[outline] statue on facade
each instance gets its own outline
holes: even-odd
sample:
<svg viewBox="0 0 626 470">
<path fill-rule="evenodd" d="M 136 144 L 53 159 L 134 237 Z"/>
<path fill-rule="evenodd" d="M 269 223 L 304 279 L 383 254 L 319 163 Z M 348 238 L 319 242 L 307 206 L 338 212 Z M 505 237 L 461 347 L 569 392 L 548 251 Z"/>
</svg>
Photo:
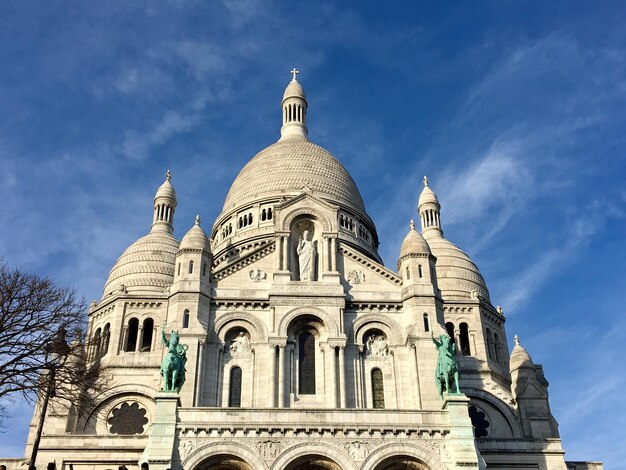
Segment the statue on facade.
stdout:
<svg viewBox="0 0 626 470">
<path fill-rule="evenodd" d="M 250 343 L 248 336 L 242 331 L 231 341 L 229 348 L 230 354 L 232 358 L 243 358 L 248 356 L 251 350 Z"/>
<path fill-rule="evenodd" d="M 388 345 L 385 336 L 381 335 L 371 335 L 367 341 L 367 348 L 368 356 L 379 357 L 386 357 L 388 354 Z"/>
<path fill-rule="evenodd" d="M 300 281 L 310 280 L 314 280 L 315 251 L 315 247 L 313 241 L 309 240 L 309 230 L 304 230 L 298 244 L 297 251 L 299 266 Z"/>
<path fill-rule="evenodd" d="M 179 392 L 185 381 L 185 365 L 187 360 L 186 353 L 188 346 L 178 342 L 180 338 L 177 331 L 172 331 L 169 341 L 167 339 L 164 332 L 164 327 L 163 326 L 161 332 L 162 342 L 168 349 L 168 350 L 161 364 L 161 374 L 164 379 L 163 391 L 174 391 Z"/>
<path fill-rule="evenodd" d="M 455 384 L 456 392 L 451 392 L 459 394 L 459 377 L 456 356 L 456 346 L 454 342 L 447 334 L 441 334 L 438 341 L 431 330 L 431 337 L 438 351 L 438 357 L 435 375 L 436 382 L 441 399 L 443 399 L 443 391 L 450 393 L 450 387 L 452 380 Z"/>
</svg>

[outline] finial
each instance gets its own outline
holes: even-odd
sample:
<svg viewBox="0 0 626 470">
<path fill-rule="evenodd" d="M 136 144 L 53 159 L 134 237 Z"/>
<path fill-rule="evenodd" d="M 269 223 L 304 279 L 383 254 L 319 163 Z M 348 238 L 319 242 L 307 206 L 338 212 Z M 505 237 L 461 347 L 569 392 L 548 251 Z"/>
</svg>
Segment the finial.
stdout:
<svg viewBox="0 0 626 470">
<path fill-rule="evenodd" d="M 424 176 L 423 179 L 423 185 L 424 187 L 428 187 L 429 185 L 429 181 L 427 176 Z"/>
<path fill-rule="evenodd" d="M 514 341 L 516 346 L 520 346 L 521 348 L 521 346 L 518 335 L 515 335 L 514 337 Z"/>
<path fill-rule="evenodd" d="M 296 77 L 300 72 L 295 68 L 293 68 L 290 73 L 291 73 L 293 77 L 292 76 L 292 81 L 296 81 Z"/>
<path fill-rule="evenodd" d="M 166 179 L 167 181 L 171 181 L 171 179 L 172 175 L 170 170 L 168 169 L 166 172 Z"/>
<path fill-rule="evenodd" d="M 410 221 L 410 230 L 415 230 L 415 226 L 414 221 L 412 218 Z"/>
<path fill-rule="evenodd" d="M 196 215 L 195 220 L 195 225 L 198 225 L 199 226 L 201 222 L 201 219 L 199 215 Z"/>
</svg>

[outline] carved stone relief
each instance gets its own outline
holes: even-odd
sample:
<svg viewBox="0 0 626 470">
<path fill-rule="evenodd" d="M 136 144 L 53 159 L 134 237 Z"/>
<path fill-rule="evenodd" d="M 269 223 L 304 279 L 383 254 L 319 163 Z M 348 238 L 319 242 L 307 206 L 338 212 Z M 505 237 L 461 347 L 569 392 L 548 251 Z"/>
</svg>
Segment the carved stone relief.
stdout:
<svg viewBox="0 0 626 470">
<path fill-rule="evenodd" d="M 364 283 L 365 281 L 365 274 L 360 270 L 353 270 L 355 269 L 348 271 L 347 276 L 347 280 L 352 284 L 357 284 Z"/>
<path fill-rule="evenodd" d="M 268 277 L 267 276 L 266 272 L 258 268 L 256 268 L 249 271 L 249 277 L 251 280 L 256 282 L 264 280 Z"/>
<path fill-rule="evenodd" d="M 231 340 L 228 349 L 228 353 L 231 358 L 249 358 L 251 354 L 250 340 L 248 336 L 245 332 L 241 331 L 235 338 Z"/>
<path fill-rule="evenodd" d="M 388 345 L 387 340 L 385 336 L 381 334 L 372 334 L 367 338 L 365 346 L 366 346 L 366 358 L 383 358 L 389 355 Z"/>
</svg>

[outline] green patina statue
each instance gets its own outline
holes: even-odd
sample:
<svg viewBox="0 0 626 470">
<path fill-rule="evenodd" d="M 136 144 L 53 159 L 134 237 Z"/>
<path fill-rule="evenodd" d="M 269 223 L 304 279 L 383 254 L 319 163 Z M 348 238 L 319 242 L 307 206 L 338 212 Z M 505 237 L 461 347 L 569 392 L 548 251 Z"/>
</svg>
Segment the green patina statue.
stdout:
<svg viewBox="0 0 626 470">
<path fill-rule="evenodd" d="M 161 366 L 161 374 L 164 379 L 163 391 L 174 391 L 179 392 L 185 381 L 185 371 L 187 345 L 178 343 L 180 338 L 177 331 L 173 331 L 168 342 L 163 327 L 161 331 L 162 341 L 164 345 L 169 349 L 163 360 Z"/>
<path fill-rule="evenodd" d="M 456 356 L 456 345 L 446 333 L 439 336 L 439 342 L 434 336 L 431 330 L 431 337 L 438 351 L 438 357 L 435 378 L 441 399 L 443 399 L 443 391 L 450 393 L 450 386 L 452 381 L 454 382 L 457 394 L 459 394 L 459 377 Z"/>
</svg>

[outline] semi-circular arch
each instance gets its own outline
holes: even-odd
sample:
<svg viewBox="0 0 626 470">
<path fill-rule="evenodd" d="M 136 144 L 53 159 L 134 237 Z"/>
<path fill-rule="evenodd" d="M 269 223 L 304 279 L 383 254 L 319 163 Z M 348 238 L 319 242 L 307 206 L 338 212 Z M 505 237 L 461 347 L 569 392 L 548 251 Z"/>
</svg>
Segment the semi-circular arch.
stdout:
<svg viewBox="0 0 626 470">
<path fill-rule="evenodd" d="M 412 458 L 417 460 L 430 470 L 446 470 L 438 455 L 422 447 L 413 445 L 405 442 L 406 443 L 391 443 L 374 450 L 365 460 L 361 466 L 361 470 L 376 470 L 378 466 L 388 459 L 400 456 Z"/>
<path fill-rule="evenodd" d="M 347 453 L 327 443 L 317 442 L 308 442 L 304 443 L 300 443 L 290 447 L 280 454 L 271 467 L 271 470 L 282 470 L 295 460 L 308 455 L 320 455 L 328 458 L 345 470 L 358 470 L 357 466 L 352 460 Z"/>
<path fill-rule="evenodd" d="M 201 468 L 202 463 L 211 458 L 221 455 L 230 455 L 238 458 L 242 460 L 255 470 L 268 470 L 267 464 L 262 460 L 260 456 L 251 449 L 246 446 L 235 441 L 226 442 L 221 441 L 207 444 L 199 447 L 190 453 L 181 463 L 183 468 L 191 470 L 196 470 Z"/>
</svg>

